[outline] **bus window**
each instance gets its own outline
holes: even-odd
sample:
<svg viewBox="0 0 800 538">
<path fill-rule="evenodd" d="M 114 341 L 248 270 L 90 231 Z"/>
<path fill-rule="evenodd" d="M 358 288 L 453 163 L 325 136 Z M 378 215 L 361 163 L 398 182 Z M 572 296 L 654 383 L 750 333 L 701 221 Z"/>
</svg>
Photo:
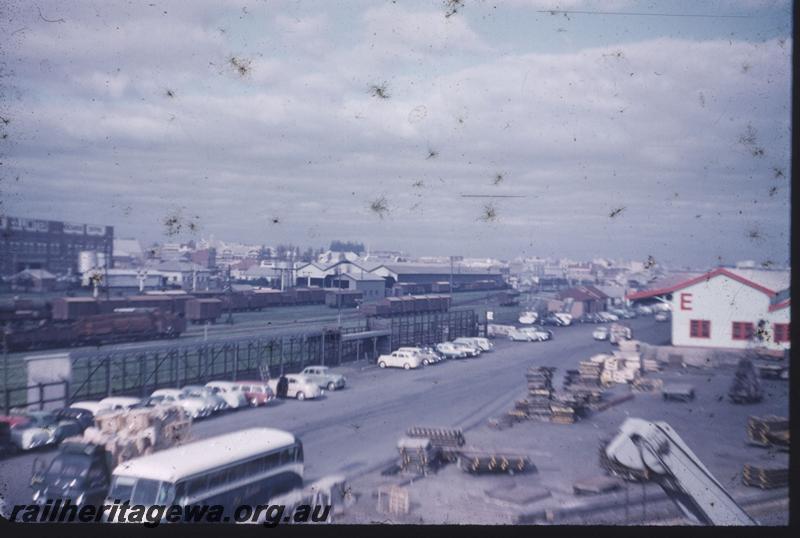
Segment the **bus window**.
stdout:
<svg viewBox="0 0 800 538">
<path fill-rule="evenodd" d="M 263 467 L 261 459 L 255 459 L 247 462 L 247 474 L 251 476 L 258 474 L 263 471 Z"/>
<path fill-rule="evenodd" d="M 156 499 L 155 504 L 161 505 L 170 504 L 174 500 L 174 496 L 175 490 L 174 485 L 168 482 L 161 482 Z"/>
<path fill-rule="evenodd" d="M 131 498 L 131 504 L 141 504 L 149 506 L 155 504 L 155 500 L 157 499 L 160 483 L 156 480 L 144 479 L 138 479 Z"/>
<path fill-rule="evenodd" d="M 301 463 L 304 462 L 303 444 L 298 441 L 296 445 L 296 461 Z"/>
<path fill-rule="evenodd" d="M 181 482 L 176 485 L 175 490 L 175 502 L 179 504 L 182 502 L 182 498 L 187 495 L 187 482 Z"/>
<path fill-rule="evenodd" d="M 136 478 L 122 476 L 118 476 L 114 478 L 109 494 L 109 498 L 116 500 L 118 498 L 121 502 L 130 501 L 136 481 Z"/>
<path fill-rule="evenodd" d="M 266 456 L 266 470 L 272 469 L 280 464 L 280 453 L 273 453 Z"/>
<path fill-rule="evenodd" d="M 207 488 L 207 476 L 200 476 L 189 481 L 186 486 L 187 490 L 187 495 L 191 497 L 195 497 L 202 494 Z"/>
</svg>

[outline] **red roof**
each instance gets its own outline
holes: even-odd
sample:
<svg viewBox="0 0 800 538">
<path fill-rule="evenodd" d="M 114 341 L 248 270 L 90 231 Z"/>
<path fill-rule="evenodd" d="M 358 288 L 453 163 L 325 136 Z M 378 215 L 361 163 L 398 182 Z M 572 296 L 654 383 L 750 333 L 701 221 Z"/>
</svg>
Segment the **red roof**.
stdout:
<svg viewBox="0 0 800 538">
<path fill-rule="evenodd" d="M 762 292 L 770 296 L 774 296 L 777 292 L 732 272 L 724 268 L 720 267 L 702 275 L 684 281 L 668 287 L 640 291 L 626 295 L 627 299 L 633 300 L 657 296 L 671 293 L 703 281 L 707 281 L 715 277 L 722 275 Z"/>
</svg>

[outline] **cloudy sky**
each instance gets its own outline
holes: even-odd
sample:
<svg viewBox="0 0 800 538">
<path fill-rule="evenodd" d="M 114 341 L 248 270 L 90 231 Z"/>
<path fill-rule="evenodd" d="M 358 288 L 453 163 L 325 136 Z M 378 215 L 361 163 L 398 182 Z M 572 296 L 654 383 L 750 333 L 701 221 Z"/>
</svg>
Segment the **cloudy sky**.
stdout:
<svg viewBox="0 0 800 538">
<path fill-rule="evenodd" d="M 255 1 L 214 0 L 131 2 L 6 1 L 0 28 L 0 153 L 0 209 L 4 214 L 114 225 L 118 236 L 160 241 L 208 237 L 267 244 L 327 245 L 331 239 L 359 239 L 374 248 L 402 249 L 418 255 L 620 257 L 705 266 L 742 259 L 785 264 L 789 257 L 791 8 L 789 0 L 672 1 L 658 2 L 566 0 L 448 1 Z"/>
</svg>

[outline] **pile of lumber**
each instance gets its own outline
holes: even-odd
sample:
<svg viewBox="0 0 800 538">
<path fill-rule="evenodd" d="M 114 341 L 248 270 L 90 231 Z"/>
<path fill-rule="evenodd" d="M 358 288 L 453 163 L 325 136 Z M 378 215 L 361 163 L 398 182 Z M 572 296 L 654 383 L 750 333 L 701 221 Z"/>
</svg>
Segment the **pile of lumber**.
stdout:
<svg viewBox="0 0 800 538">
<path fill-rule="evenodd" d="M 458 448 L 465 444 L 465 440 L 463 430 L 459 428 L 425 427 L 419 426 L 415 426 L 408 429 L 406 433 L 407 437 L 412 438 L 420 438 L 429 439 L 433 447 L 440 452 L 442 458 L 447 461 L 456 462 Z"/>
<path fill-rule="evenodd" d="M 782 417 L 772 415 L 763 417 L 752 416 L 748 417 L 747 428 L 747 433 L 748 443 L 764 447 L 768 447 L 773 444 L 786 446 L 788 449 L 789 439 L 789 421 L 787 417 Z"/>
<path fill-rule="evenodd" d="M 763 395 L 760 381 L 752 362 L 747 358 L 742 358 L 739 362 L 734 378 L 729 391 L 729 397 L 732 402 L 737 404 L 759 402 Z"/>
<path fill-rule="evenodd" d="M 642 368 L 644 372 L 649 373 L 661 372 L 661 367 L 660 363 L 656 360 L 652 359 L 642 359 Z"/>
<path fill-rule="evenodd" d="M 662 390 L 663 386 L 663 380 L 659 379 L 642 378 L 638 378 L 633 381 L 632 385 L 632 389 L 637 392 L 657 392 Z"/>
<path fill-rule="evenodd" d="M 563 388 L 568 390 L 571 386 L 581 384 L 580 370 L 571 370 L 566 371 L 563 383 Z"/>
<path fill-rule="evenodd" d="M 769 489 L 783 487 L 787 486 L 789 481 L 789 471 L 788 467 L 767 467 L 751 464 L 744 464 L 742 477 L 744 485 L 765 489 Z"/>
<path fill-rule="evenodd" d="M 584 385 L 595 386 L 599 386 L 601 383 L 601 375 L 603 370 L 603 366 L 607 355 L 601 354 L 593 357 L 587 361 L 579 361 L 579 375 L 580 383 Z"/>
<path fill-rule="evenodd" d="M 430 439 L 424 438 L 403 437 L 398 442 L 397 447 L 400 454 L 400 468 L 404 471 L 410 471 L 425 475 L 438 467 L 439 461 L 440 451 L 431 443 Z"/>
<path fill-rule="evenodd" d="M 524 411 L 527 418 L 532 419 L 548 420 L 551 415 L 550 402 L 554 394 L 552 383 L 552 379 L 555 368 L 549 367 L 530 367 L 526 374 L 528 390 L 528 395 L 526 399 L 518 403 L 514 411 Z"/>
<path fill-rule="evenodd" d="M 163 405 L 155 407 L 116 411 L 102 414 L 95 418 L 95 426 L 86 429 L 82 437 L 72 438 L 71 440 L 103 446 L 111 456 L 113 464 L 117 465 L 130 459 L 184 443 L 190 440 L 191 420 L 180 407 Z"/>
<path fill-rule="evenodd" d="M 573 424 L 576 420 L 576 410 L 577 404 L 561 401 L 553 401 L 551 404 L 551 422 L 562 424 Z"/>
<path fill-rule="evenodd" d="M 513 453 L 501 451 L 478 449 L 462 450 L 458 458 L 459 468 L 463 471 L 473 474 L 484 473 L 505 473 L 512 474 L 522 472 L 527 472 L 536 470 L 529 457 L 525 454 Z"/>
</svg>

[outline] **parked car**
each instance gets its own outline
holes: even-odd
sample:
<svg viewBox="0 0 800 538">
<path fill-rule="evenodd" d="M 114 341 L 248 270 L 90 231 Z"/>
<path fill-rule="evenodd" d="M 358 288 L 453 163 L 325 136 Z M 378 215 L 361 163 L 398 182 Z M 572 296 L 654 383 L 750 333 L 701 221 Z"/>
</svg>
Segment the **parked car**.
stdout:
<svg viewBox="0 0 800 538">
<path fill-rule="evenodd" d="M 608 340 L 609 336 L 609 330 L 607 326 L 602 326 L 595 329 L 592 333 L 592 337 L 596 340 L 604 341 L 602 340 Z"/>
<path fill-rule="evenodd" d="M 419 355 L 423 365 L 426 366 L 437 362 L 435 354 L 431 355 L 432 354 L 424 352 L 423 347 L 400 347 L 395 351 L 400 351 Z"/>
<path fill-rule="evenodd" d="M 105 411 L 127 410 L 132 408 L 141 402 L 141 398 L 118 396 L 114 396 L 101 399 L 98 403 L 100 408 L 100 412 Z"/>
<path fill-rule="evenodd" d="M 537 312 L 529 311 L 521 312 L 518 318 L 518 322 L 521 324 L 533 324 L 537 322 L 538 316 Z"/>
<path fill-rule="evenodd" d="M 618 321 L 620 318 L 616 315 L 610 312 L 599 312 L 598 315 L 602 320 L 604 322 Z"/>
<path fill-rule="evenodd" d="M 553 332 L 544 328 L 539 326 L 535 326 L 531 327 L 524 327 L 519 329 L 519 331 L 526 334 L 530 337 L 530 341 L 546 341 L 552 339 Z"/>
<path fill-rule="evenodd" d="M 181 393 L 185 396 L 203 399 L 204 407 L 210 408 L 212 413 L 218 413 L 227 410 L 228 406 L 225 400 L 219 395 L 214 393 L 210 388 L 200 385 L 189 385 L 181 388 Z"/>
<path fill-rule="evenodd" d="M 653 310 L 650 306 L 644 305 L 637 305 L 634 310 L 640 315 L 651 315 L 653 314 Z"/>
<path fill-rule="evenodd" d="M 83 430 L 78 422 L 73 420 L 59 420 L 55 414 L 45 411 L 33 411 L 23 415 L 25 420 L 16 422 L 11 428 L 11 435 L 12 441 L 18 450 L 25 451 L 47 445 L 58 445 L 64 438 L 82 434 Z"/>
<path fill-rule="evenodd" d="M 555 317 L 560 321 L 562 326 L 567 326 L 571 325 L 573 320 L 573 316 L 571 314 L 565 313 L 554 313 Z"/>
<path fill-rule="evenodd" d="M 466 352 L 462 349 L 455 346 L 449 342 L 444 342 L 442 343 L 436 344 L 435 348 L 438 353 L 447 358 L 462 358 L 466 357 Z"/>
<path fill-rule="evenodd" d="M 240 387 L 248 400 L 253 407 L 265 405 L 270 401 L 275 399 L 275 393 L 268 383 L 263 381 L 255 381 L 246 380 L 242 381 L 239 381 Z"/>
<path fill-rule="evenodd" d="M 532 342 L 532 336 L 528 333 L 523 331 L 517 329 L 508 332 L 508 336 L 509 340 L 514 341 Z"/>
<path fill-rule="evenodd" d="M 377 363 L 380 368 L 394 367 L 408 370 L 414 368 L 419 368 L 423 366 L 422 358 L 419 354 L 405 351 L 395 351 L 387 355 L 380 355 L 378 358 Z"/>
<path fill-rule="evenodd" d="M 319 397 L 324 394 L 323 390 L 313 381 L 305 376 L 297 374 L 284 374 L 288 382 L 287 392 L 286 396 L 289 398 L 295 398 L 299 400 L 314 399 Z M 277 384 L 280 378 L 275 378 L 268 382 L 272 390 L 277 393 Z"/>
<path fill-rule="evenodd" d="M 25 418 L 21 416 L 0 416 L 0 456 L 4 457 L 8 455 L 15 454 L 18 450 L 17 446 L 12 439 L 11 429 L 16 424 L 25 421 Z"/>
<path fill-rule="evenodd" d="M 97 416 L 98 414 L 102 412 L 106 409 L 101 405 L 99 401 L 79 401 L 77 402 L 73 402 L 70 406 L 71 408 L 84 410 L 90 412 L 93 416 Z"/>
<path fill-rule="evenodd" d="M 559 318 L 553 314 L 549 314 L 541 320 L 541 325 L 552 326 L 563 326 L 563 321 Z"/>
<path fill-rule="evenodd" d="M 230 409 L 238 409 L 249 406 L 249 402 L 244 394 L 240 389 L 238 383 L 229 381 L 213 381 L 206 383 L 206 387 L 210 388 L 213 392 L 223 398 Z"/>
<path fill-rule="evenodd" d="M 332 391 L 339 389 L 343 389 L 346 385 L 346 379 L 344 375 L 334 373 L 328 366 L 308 366 L 302 370 L 300 374 L 310 379 L 322 388 Z"/>
<path fill-rule="evenodd" d="M 78 407 L 66 407 L 53 412 L 59 421 L 72 420 L 79 424 L 81 428 L 81 434 L 87 427 L 94 425 L 94 414 L 89 410 Z"/>
<path fill-rule="evenodd" d="M 654 317 L 655 321 L 660 322 L 665 322 L 670 320 L 670 316 L 669 312 L 665 311 L 661 311 L 654 315 Z"/>
<path fill-rule="evenodd" d="M 193 420 L 210 416 L 213 412 L 213 407 L 207 403 L 203 398 L 185 395 L 181 389 L 158 389 L 152 393 L 150 397 L 143 402 L 143 406 L 150 407 L 163 404 L 180 406 Z"/>
<path fill-rule="evenodd" d="M 426 346 L 420 347 L 423 358 L 423 362 L 426 356 L 430 364 L 435 364 L 443 361 L 446 357 L 438 353 L 436 349 L 432 347 Z"/>
<path fill-rule="evenodd" d="M 494 347 L 492 343 L 487 338 L 479 337 L 460 337 L 462 338 L 457 338 L 454 342 L 464 341 L 472 344 L 477 347 L 483 352 L 488 351 L 492 351 Z"/>
<path fill-rule="evenodd" d="M 481 349 L 475 344 L 469 340 L 465 340 L 458 338 L 454 340 L 453 339 L 452 344 L 457 348 L 463 349 L 466 353 L 466 357 L 478 357 L 481 353 Z"/>
</svg>

